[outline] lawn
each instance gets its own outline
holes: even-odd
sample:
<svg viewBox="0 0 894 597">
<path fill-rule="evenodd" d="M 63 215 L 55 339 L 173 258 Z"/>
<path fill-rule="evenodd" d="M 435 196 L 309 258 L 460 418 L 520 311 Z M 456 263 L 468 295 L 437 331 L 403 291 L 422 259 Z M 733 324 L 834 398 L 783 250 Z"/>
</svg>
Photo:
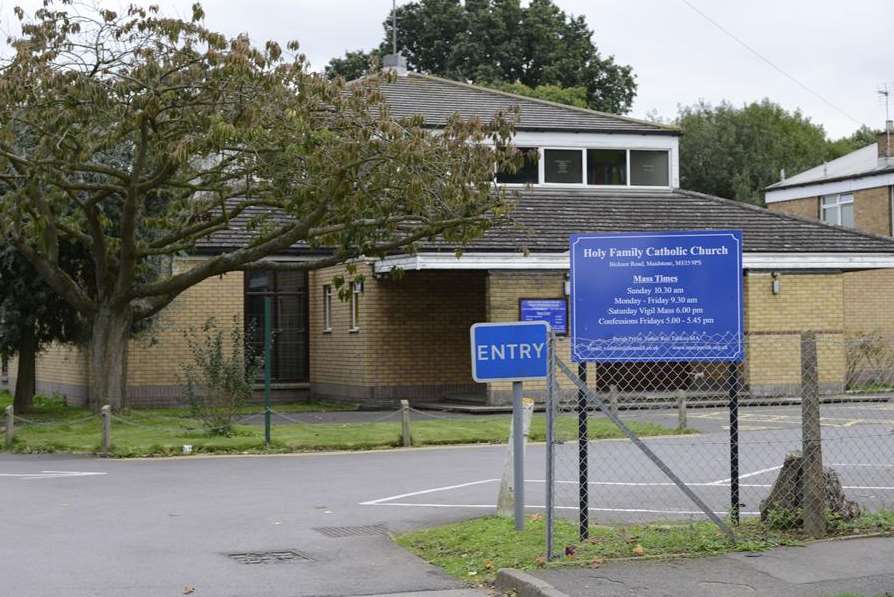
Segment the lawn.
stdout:
<svg viewBox="0 0 894 597">
<path fill-rule="evenodd" d="M 122 457 L 181 455 L 184 444 L 192 445 L 193 453 L 276 453 L 329 450 L 363 450 L 401 446 L 400 421 L 335 424 L 283 423 L 275 418 L 270 449 L 264 449 L 264 431 L 261 425 L 236 425 L 231 436 L 211 435 L 204 430 L 199 420 L 190 417 L 185 409 L 161 409 L 157 410 L 135 410 L 112 419 L 112 455 Z M 34 423 L 17 426 L 13 451 L 27 453 L 58 452 L 99 453 L 101 443 L 101 421 L 86 409 L 67 407 L 57 400 L 40 398 L 36 403 L 36 411 L 24 417 Z M 412 422 L 413 446 L 423 446 L 505 442 L 508 436 L 510 419 L 509 415 L 496 417 L 424 420 Z M 620 438 L 621 434 L 608 420 L 594 417 L 589 420 L 589 436 L 593 439 Z M 652 423 L 629 422 L 630 427 L 642 436 L 668 435 L 678 433 L 675 429 Z M 545 418 L 541 415 L 535 415 L 529 436 L 532 441 L 543 441 L 545 437 Z M 569 417 L 559 421 L 561 434 L 574 433 L 576 422 Z M 0 397 L 0 408 L 9 403 L 8 394 Z"/>
<path fill-rule="evenodd" d="M 541 514 L 528 517 L 524 532 L 516 532 L 510 518 L 486 517 L 400 535 L 395 539 L 398 543 L 422 558 L 442 568 L 451 575 L 472 583 L 492 582 L 499 568 L 532 569 L 546 567 L 577 566 L 599 567 L 607 559 L 662 557 L 704 556 L 736 551 L 760 551 L 779 546 L 804 543 L 804 537 L 797 532 L 767 529 L 757 518 L 744 519 L 737 531 L 738 543 L 734 545 L 710 522 L 656 524 L 629 526 L 592 526 L 589 541 L 579 543 L 577 524 L 566 519 L 556 519 L 555 542 L 557 555 L 551 563 L 545 560 L 545 523 Z M 837 536 L 894 531 L 894 512 L 865 515 L 853 522 L 832 527 L 830 533 Z"/>
</svg>

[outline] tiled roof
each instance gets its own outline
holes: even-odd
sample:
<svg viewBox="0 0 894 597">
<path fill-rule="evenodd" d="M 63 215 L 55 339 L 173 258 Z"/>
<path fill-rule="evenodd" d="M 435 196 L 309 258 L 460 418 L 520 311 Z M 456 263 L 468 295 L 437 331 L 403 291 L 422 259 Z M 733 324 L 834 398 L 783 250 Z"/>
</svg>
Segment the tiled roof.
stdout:
<svg viewBox="0 0 894 597">
<path fill-rule="evenodd" d="M 870 234 L 771 211 L 742 203 L 689 191 L 574 189 L 533 188 L 518 191 L 512 223 L 492 229 L 465 247 L 464 251 L 514 251 L 526 248 L 533 252 L 566 252 L 569 235 L 581 232 L 710 229 L 739 229 L 743 231 L 744 252 L 894 253 L 894 239 Z M 253 233 L 245 228 L 248 214 L 234 220 L 228 230 L 220 232 L 199 247 L 201 252 L 215 252 L 241 246 L 251 240 Z M 453 250 L 445 243 L 436 242 L 420 250 Z M 291 253 L 309 253 L 305 245 L 296 245 Z M 278 220 L 282 215 L 270 214 Z"/>
<path fill-rule="evenodd" d="M 450 116 L 456 113 L 465 118 L 479 118 L 485 122 L 491 120 L 499 112 L 518 107 L 520 112 L 517 130 L 617 133 L 679 134 L 679 129 L 621 116 L 535 99 L 426 75 L 411 72 L 398 77 L 392 82 L 382 84 L 382 91 L 395 117 L 422 115 L 426 125 L 436 127 L 444 125 Z"/>
</svg>

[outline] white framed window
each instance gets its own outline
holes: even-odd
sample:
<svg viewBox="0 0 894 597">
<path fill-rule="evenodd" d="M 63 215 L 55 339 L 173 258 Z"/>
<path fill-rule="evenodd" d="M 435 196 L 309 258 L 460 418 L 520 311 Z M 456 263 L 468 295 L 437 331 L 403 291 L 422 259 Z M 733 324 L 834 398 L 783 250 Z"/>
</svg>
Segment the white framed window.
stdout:
<svg viewBox="0 0 894 597">
<path fill-rule="evenodd" d="M 350 303 L 350 332 L 358 332 L 360 329 L 360 297 L 363 289 L 362 282 L 354 282 L 352 285 L 352 289 Z"/>
<path fill-rule="evenodd" d="M 848 227 L 854 227 L 854 204 L 853 194 L 849 193 L 842 193 L 840 194 L 828 195 L 821 197 L 820 215 L 822 221 L 826 223 Z"/>
<path fill-rule="evenodd" d="M 322 306 L 323 328 L 323 333 L 328 333 L 332 331 L 332 286 L 329 284 L 323 286 L 322 293 Z"/>
<path fill-rule="evenodd" d="M 644 149 L 589 147 L 535 147 L 525 146 L 517 149 L 528 153 L 539 152 L 539 164 L 529 160 L 516 174 L 496 173 L 497 184 L 518 185 L 522 184 L 574 186 L 667 188 L 671 186 L 670 149 Z"/>
</svg>

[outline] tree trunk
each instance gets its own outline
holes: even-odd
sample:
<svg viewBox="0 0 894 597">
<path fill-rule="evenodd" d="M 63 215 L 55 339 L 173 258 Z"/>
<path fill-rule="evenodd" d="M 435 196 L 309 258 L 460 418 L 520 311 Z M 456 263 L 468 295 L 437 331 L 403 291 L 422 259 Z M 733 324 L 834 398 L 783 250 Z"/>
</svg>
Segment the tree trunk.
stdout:
<svg viewBox="0 0 894 597">
<path fill-rule="evenodd" d="M 102 406 L 108 404 L 116 411 L 126 407 L 128 352 L 128 342 L 132 318 L 130 308 L 116 309 L 103 304 L 93 320 L 90 347 L 90 385 L 89 402 L 94 411 L 98 411 Z"/>
<path fill-rule="evenodd" d="M 33 328 L 29 327 L 22 336 L 18 349 L 18 365 L 13 405 L 15 413 L 25 413 L 31 411 L 33 407 L 33 401 L 36 390 L 36 359 L 37 345 L 36 336 Z"/>
</svg>

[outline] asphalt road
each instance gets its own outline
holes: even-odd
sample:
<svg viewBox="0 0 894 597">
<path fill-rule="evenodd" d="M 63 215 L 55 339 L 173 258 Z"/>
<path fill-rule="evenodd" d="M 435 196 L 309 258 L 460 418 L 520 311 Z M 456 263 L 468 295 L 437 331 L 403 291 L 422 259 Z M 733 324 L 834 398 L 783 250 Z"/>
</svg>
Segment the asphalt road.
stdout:
<svg viewBox="0 0 894 597">
<path fill-rule="evenodd" d="M 21 597 L 161 597 L 187 594 L 216 596 L 289 597 L 362 595 L 459 589 L 464 585 L 396 547 L 382 531 L 399 532 L 492 513 L 505 456 L 502 445 L 335 454 L 135 460 L 109 460 L 76 457 L 0 455 L 0 490 L 6 512 L 0 530 L 0 594 Z M 590 443 L 590 504 L 595 522 L 700 518 L 698 510 L 628 441 L 609 440 Z M 848 494 L 870 508 L 894 508 L 894 412 L 891 405 L 837 406 L 823 426 L 825 458 L 840 472 Z M 729 502 L 729 449 L 723 409 L 690 413 L 690 424 L 703 430 L 699 435 L 650 439 L 646 442 L 716 511 L 725 511 Z M 786 452 L 798 447 L 800 429 L 796 409 L 754 409 L 743 412 L 741 458 L 744 510 L 752 513 L 767 493 Z M 557 461 L 560 515 L 576 516 L 577 444 L 561 444 Z M 526 452 L 527 504 L 533 510 L 544 505 L 544 446 L 532 444 Z M 635 418 L 672 417 L 672 413 L 624 413 Z M 261 552 L 273 552 L 271 563 L 253 563 Z M 339 527 L 326 534 L 317 529 Z"/>
</svg>

